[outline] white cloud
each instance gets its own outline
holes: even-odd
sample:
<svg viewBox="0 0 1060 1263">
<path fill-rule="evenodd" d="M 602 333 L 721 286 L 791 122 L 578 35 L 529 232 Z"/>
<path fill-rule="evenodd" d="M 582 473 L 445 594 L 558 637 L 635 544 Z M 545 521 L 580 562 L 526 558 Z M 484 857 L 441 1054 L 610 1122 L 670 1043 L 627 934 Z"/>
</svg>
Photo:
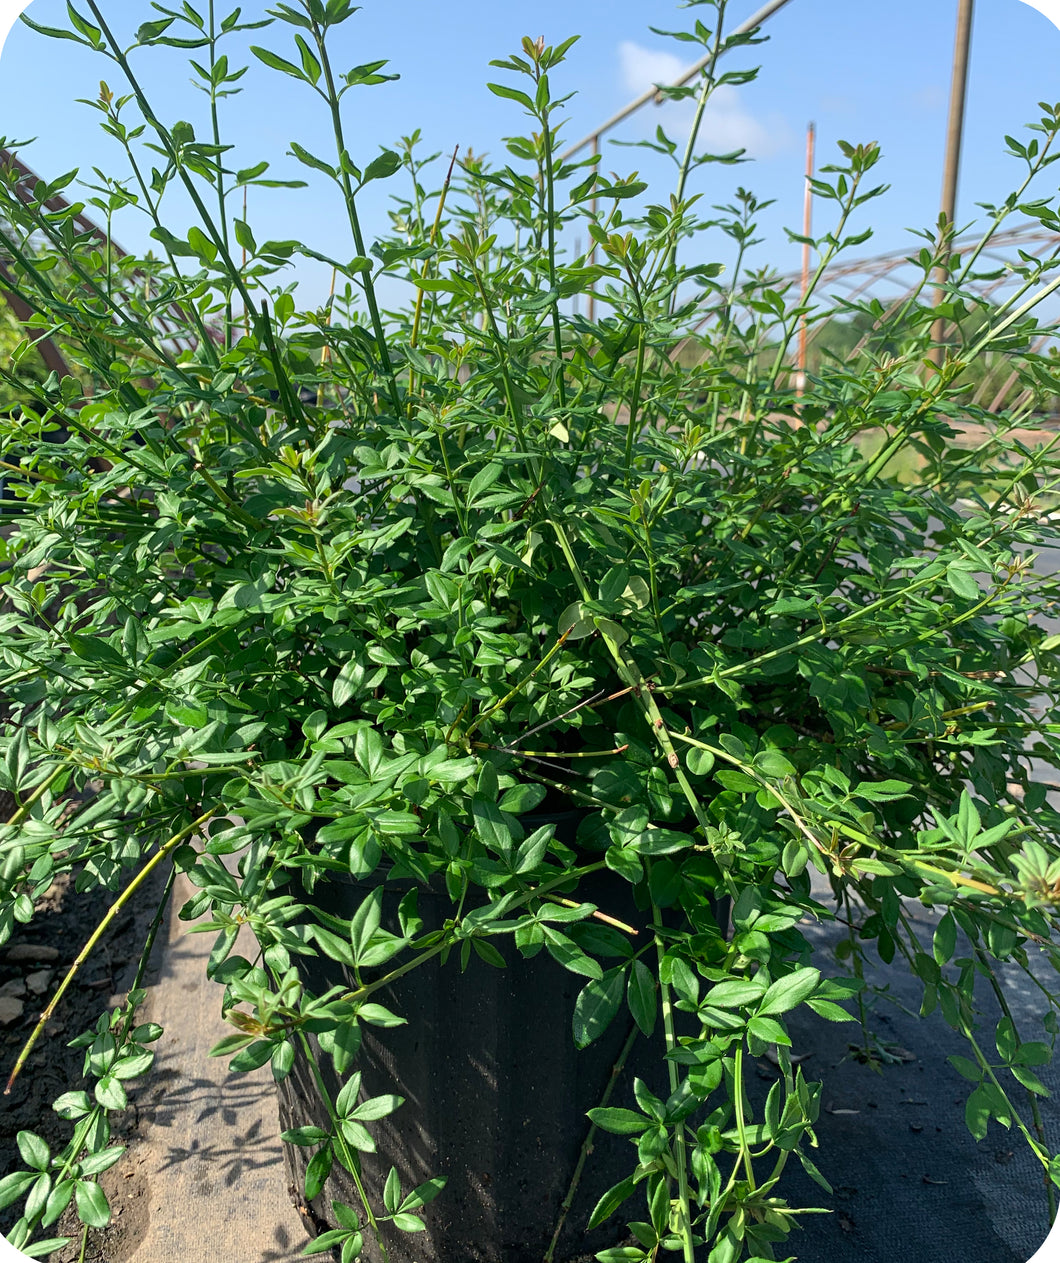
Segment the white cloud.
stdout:
<svg viewBox="0 0 1060 1263">
<path fill-rule="evenodd" d="M 918 109 L 929 112 L 937 112 L 943 109 L 946 104 L 947 97 L 944 88 L 938 84 L 929 84 L 910 92 L 909 101 Z"/>
<path fill-rule="evenodd" d="M 766 157 L 787 146 L 790 140 L 790 130 L 782 119 L 774 116 L 765 122 L 757 120 L 742 104 L 739 89 L 732 84 L 723 84 L 715 90 L 706 108 L 700 128 L 698 146 L 699 150 L 723 153 L 745 148 L 748 157 Z M 673 53 L 645 48 L 631 41 L 623 41 L 619 47 L 620 65 L 624 87 L 633 95 L 639 95 L 655 85 L 674 83 L 689 66 Z M 668 103 L 667 108 L 671 121 L 663 126 L 676 139 L 680 139 L 680 130 L 691 125 L 694 107 L 690 99 L 679 103 Z M 654 120 L 649 130 L 654 131 Z"/>
<path fill-rule="evenodd" d="M 675 54 L 663 51 L 647 49 L 631 41 L 624 41 L 618 46 L 624 86 L 633 95 L 639 95 L 655 85 L 673 83 L 687 67 Z"/>
</svg>

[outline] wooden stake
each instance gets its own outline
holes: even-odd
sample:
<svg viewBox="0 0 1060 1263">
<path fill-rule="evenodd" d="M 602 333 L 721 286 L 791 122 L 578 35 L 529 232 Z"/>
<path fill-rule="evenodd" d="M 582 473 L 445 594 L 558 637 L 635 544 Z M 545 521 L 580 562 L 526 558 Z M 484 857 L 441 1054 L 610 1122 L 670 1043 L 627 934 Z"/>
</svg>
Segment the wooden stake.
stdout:
<svg viewBox="0 0 1060 1263">
<path fill-rule="evenodd" d="M 948 125 L 940 213 L 940 235 L 951 229 L 955 221 L 956 199 L 961 155 L 966 99 L 974 0 L 958 0 L 958 9 L 952 73 Z M 942 363 L 944 349 L 945 321 L 940 318 L 932 326 L 932 347 L 928 356 L 935 365 Z M 943 289 L 949 268 L 944 264 L 936 268 L 933 276 L 936 286 L 933 305 L 938 306 L 946 297 Z"/>
</svg>

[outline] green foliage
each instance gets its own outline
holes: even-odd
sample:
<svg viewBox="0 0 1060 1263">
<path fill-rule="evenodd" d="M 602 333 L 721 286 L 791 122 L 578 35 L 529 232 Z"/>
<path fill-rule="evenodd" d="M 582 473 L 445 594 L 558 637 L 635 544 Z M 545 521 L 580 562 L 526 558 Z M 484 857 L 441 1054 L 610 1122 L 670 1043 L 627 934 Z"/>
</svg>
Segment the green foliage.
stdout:
<svg viewBox="0 0 1060 1263">
<path fill-rule="evenodd" d="M 1054 993 L 1043 1042 L 997 1024 L 995 1061 L 978 1037 L 971 981 L 996 961 L 1057 963 L 1060 848 L 1040 769 L 1060 766 L 1054 710 L 1060 639 L 1047 631 L 1058 583 L 1031 562 L 1058 534 L 1049 514 L 1060 469 L 1050 447 L 1030 450 L 1013 434 L 1020 412 L 986 413 L 961 376 L 982 356 L 1055 390 L 1054 360 L 1030 348 L 1049 264 L 1025 259 L 1018 296 L 982 316 L 966 291 L 978 256 L 1011 210 L 1047 214 L 1020 191 L 991 215 L 980 248 L 950 268 L 951 356 L 929 363 L 934 312 L 923 290 L 947 252 L 945 233 L 919 259 L 924 281 L 892 318 L 867 302 L 858 312 L 861 351 L 816 365 L 800 398 L 788 382 L 790 345 L 828 262 L 864 240 L 876 146 L 845 144 L 814 187 L 835 212 L 805 311 L 748 261 L 761 204 L 749 191 L 705 221 L 685 183 L 707 157 L 657 134 L 679 173 L 672 198 L 558 153 L 564 45 L 525 40 L 492 90 L 533 118 L 500 168 L 468 155 L 443 190 L 430 193 L 416 135 L 378 153 L 347 150 L 341 102 L 349 87 L 384 85 L 383 61 L 337 71 L 330 34 L 354 13 L 347 0 L 305 0 L 271 10 L 275 48 L 253 47 L 257 60 L 317 96 L 334 144 L 325 158 L 291 142 L 294 155 L 333 181 L 347 214 L 351 254 L 324 309 L 302 310 L 283 273 L 297 257 L 326 258 L 301 241 L 261 241 L 229 201 L 246 184 L 272 185 L 262 161 L 233 170 L 216 109 L 243 74 L 217 48 L 240 18 L 161 9 L 135 42 L 186 47 L 211 107 L 212 139 L 160 123 L 95 0 L 58 35 L 100 49 L 130 88 L 93 103 L 129 159 L 132 191 L 102 175 L 108 198 L 130 197 L 151 216 L 162 257 L 114 261 L 37 191 L 0 186 L 0 237 L 18 293 L 58 326 L 76 375 L 29 386 L 40 427 L 0 421 L 0 447 L 17 499 L 0 619 L 7 692 L 0 730 L 0 784 L 17 806 L 0 831 L 0 941 L 33 916 L 34 901 L 60 872 L 132 897 L 143 861 L 186 873 L 197 891 L 180 913 L 216 937 L 208 964 L 234 1031 L 213 1050 L 241 1071 L 269 1064 L 278 1080 L 317 1045 L 344 1083 L 323 1127 L 294 1128 L 284 1139 L 309 1150 L 306 1198 L 375 1151 L 371 1123 L 403 1105 L 396 1094 L 360 1100 L 360 1029 L 410 1022 L 373 998 L 389 982 L 437 956 L 504 964 L 494 939 L 550 956 L 581 979 L 572 1036 L 584 1048 L 624 1010 L 644 1037 L 659 1028 L 668 1053 L 655 1081 L 589 1113 L 594 1126 L 629 1138 L 631 1175 L 600 1200 L 594 1223 L 643 1193 L 647 1216 L 605 1260 L 653 1258 L 659 1247 L 719 1263 L 772 1256 L 796 1216 L 774 1189 L 791 1154 L 827 1188 L 810 1156 L 821 1091 L 792 1062 L 784 1016 L 804 1005 L 828 1020 L 849 1020 L 866 943 L 913 969 L 932 1008 L 969 1037 L 969 1128 L 1016 1124 L 1053 1178 L 1058 1167 L 1024 1115 L 1056 1032 Z M 23 1169 L 0 1181 L 0 1202 L 26 1201 L 11 1243 L 26 1250 L 71 1200 L 89 1226 L 110 1214 L 94 1178 L 112 1158 L 107 1119 L 149 1064 L 157 1028 L 134 1024 L 137 993 L 81 1039 L 92 1087 L 55 1103 L 75 1129 L 61 1154 L 24 1132 Z M 336 1226 L 311 1245 L 353 1259 L 384 1224 L 416 1232 L 441 1180 L 404 1194 L 394 1173 L 381 1206 L 335 1204 Z M 855 978 L 824 978 L 798 925 L 832 903 L 858 922 L 846 949 Z M 643 938 L 578 896 L 580 880 L 606 867 L 631 883 L 651 922 Z M 412 191 L 396 195 L 390 232 L 373 241 L 361 228 L 358 190 L 402 171 Z M 686 37 L 714 52 L 695 99 L 750 72 L 714 73 L 714 62 L 750 40 L 722 37 L 720 0 Z M 348 921 L 317 908 L 312 892 L 336 872 L 373 886 Z M 745 1060 L 775 1046 L 780 1073 L 758 1117 L 747 1102 Z M 737 244 L 736 268 L 684 261 L 690 238 L 717 230 Z M 453 905 L 442 929 L 425 933 L 409 883 L 445 886 Z M 312 995 L 298 963 L 320 954 L 346 967 L 351 986 Z M 539 807 L 584 810 L 576 847 L 532 820 Z M 1060 128 L 1050 108 L 1024 161 L 1036 177 Z M 170 198 L 183 189 L 199 221 L 181 234 L 165 226 Z M 910 898 L 942 910 L 930 945 L 904 911 Z M 407 283 L 408 306 L 385 312 L 376 294 L 380 278 Z M 889 462 L 911 449 L 921 464 L 914 483 L 889 476 Z M 975 452 L 952 442 L 967 421 L 987 434 Z M 257 938 L 254 961 L 233 954 L 241 925 Z M 593 253 L 566 252 L 575 225 Z"/>
</svg>

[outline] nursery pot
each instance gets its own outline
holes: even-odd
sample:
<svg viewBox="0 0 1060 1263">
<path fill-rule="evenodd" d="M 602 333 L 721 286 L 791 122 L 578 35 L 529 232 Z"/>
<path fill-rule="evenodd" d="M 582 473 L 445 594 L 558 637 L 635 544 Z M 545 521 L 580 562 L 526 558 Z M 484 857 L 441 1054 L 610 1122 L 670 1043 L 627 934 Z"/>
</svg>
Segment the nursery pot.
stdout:
<svg viewBox="0 0 1060 1263">
<path fill-rule="evenodd" d="M 403 1194 L 432 1177 L 446 1176 L 445 1191 L 423 1211 L 428 1230 L 410 1235 L 383 1224 L 390 1263 L 542 1263 L 578 1168 L 590 1127 L 586 1111 L 600 1104 L 632 1027 L 625 1005 L 599 1040 L 579 1052 L 571 1034 L 575 998 L 588 979 L 565 970 L 543 950 L 526 960 L 502 937 L 492 940 L 505 957 L 506 968 L 497 968 L 473 955 L 462 972 L 457 948 L 444 965 L 433 959 L 372 997 L 408 1021 L 404 1026 L 382 1029 L 362 1023 L 363 1042 L 355 1067 L 362 1072 L 362 1097 L 396 1092 L 407 1102 L 392 1115 L 369 1126 L 378 1152 L 361 1154 L 362 1176 L 373 1209 L 381 1208 L 384 1184 L 392 1166 L 398 1170 Z M 624 1235 L 624 1216 L 618 1215 L 590 1233 L 585 1229 L 591 1211 L 603 1192 L 632 1173 L 637 1153 L 628 1138 L 598 1131 L 578 1179 L 555 1253 L 555 1263 L 586 1260 Z M 658 1028 L 653 1039 L 638 1037 L 617 1077 L 610 1104 L 631 1107 L 635 1075 L 664 1098 L 668 1094 L 664 1044 Z M 300 1055 L 279 1090 L 282 1127 L 329 1124 L 307 1063 Z M 646 933 L 646 914 L 635 906 L 630 885 L 609 870 L 584 878 L 577 896 Z M 324 910 L 350 917 L 370 886 L 349 878 L 319 883 L 311 899 Z M 361 1211 L 354 1181 L 336 1164 L 325 1188 L 309 1207 L 321 1226 L 336 1226 L 330 1202 L 337 1199 Z M 336 983 L 349 984 L 346 968 L 326 958 L 301 959 L 305 985 L 318 994 Z M 419 911 L 429 931 L 453 911 L 441 882 L 420 888 Z M 293 1195 L 302 1201 L 306 1163 L 314 1150 L 285 1146 Z M 328 1058 L 320 1063 L 331 1093 L 339 1089 Z M 366 1257 L 380 1263 L 376 1244 L 365 1229 Z M 395 883 L 391 907 L 409 883 Z"/>
</svg>

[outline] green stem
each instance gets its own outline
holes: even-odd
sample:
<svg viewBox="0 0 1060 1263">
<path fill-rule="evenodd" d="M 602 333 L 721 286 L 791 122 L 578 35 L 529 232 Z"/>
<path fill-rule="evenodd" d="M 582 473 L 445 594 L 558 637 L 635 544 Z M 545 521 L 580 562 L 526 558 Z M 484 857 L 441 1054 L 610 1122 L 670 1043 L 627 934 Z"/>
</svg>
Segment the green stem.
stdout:
<svg viewBox="0 0 1060 1263">
<path fill-rule="evenodd" d="M 129 990 L 132 994 L 141 988 L 157 936 L 165 916 L 175 882 L 177 870 L 175 866 L 169 871 L 158 907 L 149 927 L 145 945 L 140 957 L 134 979 Z M 137 1006 L 131 1006 L 122 1031 L 122 1039 L 126 1038 L 131 1030 Z"/>
<path fill-rule="evenodd" d="M 687 1174 L 688 1161 L 684 1122 L 679 1120 L 674 1126 L 674 1158 L 677 1170 L 679 1213 L 679 1229 L 684 1263 L 696 1263 L 692 1233 L 692 1222 Z M 665 946 L 659 932 L 662 928 L 661 910 L 653 898 L 652 903 L 652 919 L 659 970 L 659 995 L 667 1053 L 673 1052 L 677 1047 L 672 1004 L 669 985 L 662 980 L 661 972 L 665 953 Z M 667 1066 L 670 1096 L 677 1092 L 680 1083 L 678 1065 L 668 1058 Z"/>
<path fill-rule="evenodd" d="M 232 259 L 223 234 L 214 222 L 185 166 L 180 160 L 169 132 L 158 119 L 103 15 L 96 0 L 86 0 L 112 51 L 113 58 L 120 67 L 133 91 L 142 114 L 159 139 L 166 154 L 170 159 L 196 210 L 219 252 L 229 275 L 235 283 L 248 310 L 253 306 L 249 293 L 243 281 L 241 272 Z"/>
<path fill-rule="evenodd" d="M 83 965 L 108 929 L 153 870 L 164 859 L 182 842 L 219 811 L 222 807 L 218 804 L 183 828 L 165 842 L 131 881 L 104 916 L 67 972 L 56 992 L 46 1007 L 18 1057 L 4 1089 L 4 1095 L 9 1095 L 27 1060 L 59 1003 Z"/>
<path fill-rule="evenodd" d="M 523 690 L 543 667 L 561 650 L 569 635 L 569 630 L 560 635 L 556 642 L 548 652 L 519 683 L 514 686 L 502 699 L 487 710 L 479 714 L 472 722 L 462 735 L 462 741 L 467 742 L 474 731 L 484 722 L 503 707 Z"/>
<path fill-rule="evenodd" d="M 855 610 L 836 622 L 800 637 L 787 645 L 718 671 L 715 676 L 720 679 L 733 678 L 765 663 L 793 652 L 802 647 L 822 639 L 827 640 L 832 638 L 851 624 L 891 606 L 938 579 L 940 571 L 929 566 L 927 573 L 895 593 L 890 594 Z M 711 683 L 715 677 L 712 673 L 659 691 L 669 694 L 682 692 Z"/>
<path fill-rule="evenodd" d="M 744 1164 L 749 1192 L 754 1192 L 756 1187 L 750 1150 L 746 1136 L 746 1127 L 744 1107 L 744 1085 L 743 1070 L 744 1046 L 742 1038 L 736 1048 L 734 1063 L 734 1102 L 736 1125 L 741 1153 Z"/>
<path fill-rule="evenodd" d="M 443 936 L 440 942 L 420 953 L 407 962 L 372 982 L 363 984 L 354 990 L 348 991 L 339 997 L 342 1001 L 362 1002 L 375 992 L 386 987 L 452 946 L 454 940 L 448 931 L 439 931 Z M 546 897 L 553 890 L 606 867 L 605 862 L 599 861 L 565 873 L 526 893 L 509 907 L 509 912 L 524 907 L 533 899 Z"/>
<path fill-rule="evenodd" d="M 542 117 L 545 172 L 545 190 L 547 201 L 546 219 L 547 225 L 547 250 L 550 292 L 556 291 L 555 233 L 555 197 L 552 154 L 554 135 L 549 123 L 550 110 L 547 106 Z M 551 305 L 551 315 L 555 352 L 557 360 L 557 381 L 560 409 L 566 409 L 565 382 L 564 378 L 565 366 L 558 303 L 558 299 L 554 299 Z"/>
<path fill-rule="evenodd" d="M 543 1257 L 543 1263 L 552 1263 L 562 1230 L 572 1205 L 587 1159 L 593 1148 L 593 1143 L 598 1130 L 597 1123 L 592 1123 L 586 1135 L 566 1196 L 561 1204 L 559 1217 L 550 1243 Z M 633 1046 L 638 1036 L 638 1027 L 634 1023 L 614 1065 L 607 1085 L 599 1102 L 599 1108 L 606 1108 Z"/>
<path fill-rule="evenodd" d="M 689 133 L 683 158 L 680 166 L 674 204 L 676 213 L 682 202 L 685 188 L 691 169 L 696 144 L 707 104 L 714 91 L 714 74 L 722 43 L 722 30 L 727 0 L 719 0 L 717 7 L 717 23 L 709 62 L 701 72 L 702 84 L 697 99 L 696 111 Z M 677 229 L 675 224 L 674 237 L 668 253 L 667 267 L 675 268 L 678 248 Z M 670 297 L 669 306 L 672 315 L 676 302 L 676 288 Z"/>
<path fill-rule="evenodd" d="M 48 775 L 33 791 L 23 804 L 14 813 L 6 823 L 10 826 L 19 826 L 26 818 L 31 808 L 47 791 L 61 775 L 72 767 L 71 761 L 64 761 L 55 767 Z"/>
<path fill-rule="evenodd" d="M 341 1121 L 323 1079 L 319 1064 L 311 1049 L 308 1039 L 304 1032 L 299 1031 L 298 1035 L 305 1055 L 310 1066 L 321 1098 L 331 1120 L 334 1139 L 341 1150 L 344 1158 L 343 1165 L 353 1179 L 368 1222 L 379 1249 L 383 1263 L 389 1263 L 389 1256 L 380 1226 L 372 1208 L 361 1178 L 359 1161 L 349 1146 L 341 1130 Z"/>
<path fill-rule="evenodd" d="M 429 245 L 433 247 L 437 237 L 453 171 L 459 150 L 459 145 L 454 150 L 443 185 L 428 241 Z M 424 289 L 417 287 L 413 324 L 410 339 L 410 348 L 415 349 L 418 345 L 424 295 Z M 415 379 L 415 370 L 410 361 L 409 373 L 408 396 L 409 416 L 412 414 Z M 430 259 L 425 259 L 421 272 L 421 280 L 426 279 L 430 266 Z M 414 173 L 413 183 L 415 188 L 419 187 Z"/>
<path fill-rule="evenodd" d="M 340 176 L 348 220 L 358 255 L 363 258 L 367 256 L 350 175 L 343 160 L 347 155 L 343 132 L 340 102 L 336 89 L 325 39 L 315 19 L 313 29 L 327 88 L 326 99 L 330 110 L 334 137 L 339 157 Z M 390 397 L 395 416 L 400 415 L 400 402 L 396 380 L 372 279 L 370 273 L 364 273 L 360 283 L 367 303 L 380 359 L 380 366 L 387 380 Z"/>
<path fill-rule="evenodd" d="M 210 109 L 214 145 L 219 149 L 221 145 L 219 123 L 217 86 L 214 80 L 216 57 L 217 36 L 215 18 L 215 0 L 208 1 L 210 92 Z M 216 166 L 216 185 L 218 202 L 219 224 L 225 248 L 230 249 L 222 157 L 219 151 L 214 159 Z M 225 296 L 224 347 L 226 352 L 232 348 L 232 306 L 231 291 L 229 287 Z"/>
<path fill-rule="evenodd" d="M 527 447 L 522 418 L 522 412 L 516 400 L 513 384 L 510 377 L 505 352 L 505 343 L 500 333 L 492 306 L 486 293 L 483 280 L 474 260 L 473 247 L 470 247 L 468 256 L 469 264 L 484 307 L 484 312 L 498 357 L 498 364 L 501 375 L 510 416 L 515 427 L 521 450 L 526 453 Z"/>
<path fill-rule="evenodd" d="M 1003 1014 L 1009 1020 L 1017 1045 L 1021 1042 L 1008 1001 L 985 952 L 977 943 L 974 949 L 981 966 L 985 970 L 996 999 Z M 1034 1127 L 1039 1141 L 1044 1149 L 1046 1142 L 1043 1120 L 1036 1095 L 1029 1088 L 1024 1088 L 1031 1111 Z M 1055 1187 L 1047 1171 L 1044 1178 L 1049 1219 L 1051 1224 L 1055 1219 L 1057 1211 Z"/>
</svg>

